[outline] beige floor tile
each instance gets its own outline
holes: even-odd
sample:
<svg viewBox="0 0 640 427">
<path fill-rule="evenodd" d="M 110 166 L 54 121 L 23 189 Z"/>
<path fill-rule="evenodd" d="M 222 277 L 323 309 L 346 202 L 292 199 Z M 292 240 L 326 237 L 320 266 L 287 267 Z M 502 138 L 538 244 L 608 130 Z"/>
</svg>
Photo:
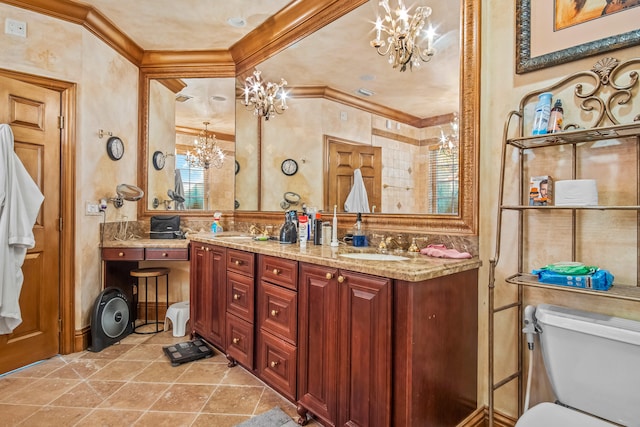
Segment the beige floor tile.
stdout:
<svg viewBox="0 0 640 427">
<path fill-rule="evenodd" d="M 200 414 L 192 425 L 192 427 L 209 427 L 213 426 L 218 427 L 233 427 L 240 423 L 244 422 L 250 418 L 249 416 L 237 415 L 206 414 Z"/>
<path fill-rule="evenodd" d="M 221 385 L 216 388 L 211 397 L 202 410 L 202 412 L 213 413 L 243 415 L 253 415 L 265 387 L 247 386 L 233 386 Z"/>
<path fill-rule="evenodd" d="M 59 379 L 39 379 L 4 399 L 3 403 L 45 405 L 56 399 L 81 382 L 79 380 Z"/>
<path fill-rule="evenodd" d="M 156 411 L 189 412 L 199 412 L 217 387 L 212 385 L 176 384 L 169 387 L 153 405 L 149 410 Z"/>
<path fill-rule="evenodd" d="M 0 426 L 16 426 L 25 419 L 34 414 L 41 406 L 23 405 L 0 404 L 0 414 L 2 414 L 0 418 Z"/>
<path fill-rule="evenodd" d="M 115 427 L 130 426 L 145 413 L 141 411 L 102 409 L 96 409 L 77 423 L 75 427 L 94 427 L 98 426 L 103 427 Z"/>
<path fill-rule="evenodd" d="M 132 382 L 159 382 L 172 383 L 178 379 L 188 368 L 185 364 L 173 367 L 168 361 L 152 362 L 138 374 L 132 378 Z"/>
<path fill-rule="evenodd" d="M 297 414 L 295 405 L 284 398 L 271 389 L 270 388 L 266 388 L 260 399 L 257 407 L 254 414 L 260 414 L 269 411 L 275 407 L 279 407 L 281 409 L 291 417 L 297 420 L 298 415 Z"/>
<path fill-rule="evenodd" d="M 31 427 L 50 427 L 54 424 L 56 427 L 73 426 L 79 421 L 90 413 L 92 409 L 78 408 L 63 408 L 49 407 L 45 406 L 23 421 L 23 425 Z"/>
<path fill-rule="evenodd" d="M 239 366 L 235 366 L 229 370 L 221 382 L 224 384 L 244 385 L 251 386 L 264 386 L 264 384 L 256 377 L 248 373 L 243 367 Z"/>
<path fill-rule="evenodd" d="M 168 388 L 169 384 L 149 383 L 127 383 L 103 402 L 99 407 L 105 409 L 109 408 L 114 409 L 145 410 L 149 409 Z"/>
<path fill-rule="evenodd" d="M 133 360 L 148 361 L 152 361 L 166 357 L 162 349 L 163 345 L 159 344 L 149 344 L 143 343 L 139 344 L 118 358 L 120 360 Z"/>
<path fill-rule="evenodd" d="M 34 380 L 30 378 L 16 377 L 12 374 L 5 376 L 0 378 L 0 402 L 4 402 L 6 398 L 12 394 L 17 392 L 21 389 L 33 383 Z"/>
<path fill-rule="evenodd" d="M 135 422 L 134 426 L 139 427 L 190 427 L 197 416 L 197 413 L 177 413 L 155 412 L 146 412 Z"/>
<path fill-rule="evenodd" d="M 130 344 L 118 343 L 105 348 L 99 352 L 84 351 L 86 352 L 80 357 L 90 359 L 115 359 L 122 355 L 133 348 L 137 344 Z"/>
<path fill-rule="evenodd" d="M 13 377 L 41 378 L 45 377 L 54 371 L 65 365 L 65 361 L 58 356 L 53 356 L 55 357 L 42 361 L 38 362 L 32 365 L 25 369 L 20 369 L 15 371 L 10 374 Z"/>
<path fill-rule="evenodd" d="M 89 377 L 94 374 L 105 366 L 110 362 L 109 360 L 89 359 L 84 359 L 80 358 L 67 361 L 65 365 L 48 374 L 46 378 L 84 379 Z"/>
<path fill-rule="evenodd" d="M 106 399 L 123 386 L 125 382 L 107 381 L 87 381 L 79 384 L 49 404 L 52 406 L 78 407 L 93 408 L 98 406 Z"/>
<path fill-rule="evenodd" d="M 228 368 L 226 364 L 204 363 L 198 361 L 185 364 L 186 369 L 176 381 L 176 382 L 181 383 L 206 384 L 220 384 L 229 370 L 235 368 Z"/>
<path fill-rule="evenodd" d="M 113 361 L 91 376 L 90 379 L 95 380 L 103 380 L 126 381 L 131 379 L 138 374 L 152 362 L 145 361 L 123 361 L 118 359 Z"/>
</svg>

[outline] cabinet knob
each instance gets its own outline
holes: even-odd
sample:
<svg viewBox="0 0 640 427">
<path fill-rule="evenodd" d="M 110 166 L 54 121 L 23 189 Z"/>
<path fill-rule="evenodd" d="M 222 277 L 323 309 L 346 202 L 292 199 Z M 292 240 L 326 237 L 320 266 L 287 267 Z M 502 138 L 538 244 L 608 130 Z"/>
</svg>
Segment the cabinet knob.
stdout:
<svg viewBox="0 0 640 427">
<path fill-rule="evenodd" d="M 331 273 L 326 273 L 326 279 L 331 279 L 333 278 L 333 274 Z"/>
<path fill-rule="evenodd" d="M 234 344 L 238 344 L 240 341 L 240 339 L 238 338 L 233 338 L 232 340 Z"/>
<path fill-rule="evenodd" d="M 278 316 L 279 313 L 278 310 L 273 309 L 272 311 L 271 309 L 271 316 L 275 317 Z"/>
<path fill-rule="evenodd" d="M 124 255 L 124 253 L 123 252 L 119 252 L 118 255 L 119 257 L 123 257 Z"/>
<path fill-rule="evenodd" d="M 233 297 L 234 300 L 239 300 L 241 299 L 241 295 L 239 294 L 234 294 Z"/>
<path fill-rule="evenodd" d="M 209 247 L 205 247 L 207 248 L 204 248 L 207 253 L 210 249 Z"/>
<path fill-rule="evenodd" d="M 271 367 L 274 368 L 278 366 L 279 364 L 279 362 L 277 361 L 272 361 L 270 364 Z"/>
<path fill-rule="evenodd" d="M 273 269 L 273 273 L 274 275 L 278 275 L 280 274 L 280 270 L 276 268 Z"/>
<path fill-rule="evenodd" d="M 162 257 L 168 257 L 168 253 L 162 253 Z"/>
<path fill-rule="evenodd" d="M 339 275 L 337 279 L 337 281 L 340 283 L 342 283 L 347 279 L 343 276 Z"/>
<path fill-rule="evenodd" d="M 235 263 L 236 266 L 239 266 L 243 264 L 241 260 L 236 260 Z"/>
</svg>

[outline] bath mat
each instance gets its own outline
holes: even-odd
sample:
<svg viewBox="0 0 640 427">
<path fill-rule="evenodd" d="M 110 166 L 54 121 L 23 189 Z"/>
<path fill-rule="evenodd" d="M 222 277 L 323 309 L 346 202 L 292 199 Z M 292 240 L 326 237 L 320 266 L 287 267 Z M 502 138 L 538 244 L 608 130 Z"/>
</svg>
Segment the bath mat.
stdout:
<svg viewBox="0 0 640 427">
<path fill-rule="evenodd" d="M 237 425 L 236 427 L 298 427 L 298 424 L 278 407 L 274 407 L 274 408 L 266 412 Z"/>
</svg>

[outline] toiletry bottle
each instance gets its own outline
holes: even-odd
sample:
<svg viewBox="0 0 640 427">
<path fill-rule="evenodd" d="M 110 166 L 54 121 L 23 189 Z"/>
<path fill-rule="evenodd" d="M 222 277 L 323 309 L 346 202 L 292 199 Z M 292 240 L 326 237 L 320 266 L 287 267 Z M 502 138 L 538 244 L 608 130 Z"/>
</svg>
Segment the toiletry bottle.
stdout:
<svg viewBox="0 0 640 427">
<path fill-rule="evenodd" d="M 353 234 L 353 238 L 352 242 L 353 246 L 366 246 L 366 238 L 362 226 L 362 220 L 361 213 L 358 211 L 355 227 Z"/>
<path fill-rule="evenodd" d="M 214 233 L 219 233 L 223 231 L 223 227 L 220 224 L 221 214 L 222 216 L 221 212 L 215 212 L 214 215 L 214 220 L 211 226 L 211 232 Z"/>
<path fill-rule="evenodd" d="M 298 218 L 299 222 L 299 227 L 298 229 L 299 233 L 299 237 L 300 247 L 302 248 L 306 248 L 308 237 L 307 233 L 308 229 L 308 218 L 306 215 L 302 215 Z"/>
<path fill-rule="evenodd" d="M 319 212 L 315 214 L 314 228 L 313 241 L 314 245 L 321 245 L 322 243 L 322 228 L 323 230 L 322 224 L 321 215 Z"/>
<path fill-rule="evenodd" d="M 551 110 L 549 122 L 548 127 L 548 133 L 562 132 L 563 122 L 563 109 L 561 99 L 556 99 L 554 106 Z"/>
<path fill-rule="evenodd" d="M 331 243 L 331 247 L 338 247 L 339 245 L 338 236 L 338 232 L 337 227 L 338 229 L 337 209 L 337 205 L 334 205 L 333 220 L 332 232 Z"/>
<path fill-rule="evenodd" d="M 535 108 L 532 135 L 543 135 L 547 133 L 551 107 L 551 100 L 552 94 L 549 92 L 544 92 L 539 95 L 539 100 Z"/>
<path fill-rule="evenodd" d="M 328 221 L 324 221 L 322 224 L 322 234 L 321 232 L 322 244 L 324 246 L 328 246 L 331 244 L 332 228 L 331 223 Z"/>
</svg>

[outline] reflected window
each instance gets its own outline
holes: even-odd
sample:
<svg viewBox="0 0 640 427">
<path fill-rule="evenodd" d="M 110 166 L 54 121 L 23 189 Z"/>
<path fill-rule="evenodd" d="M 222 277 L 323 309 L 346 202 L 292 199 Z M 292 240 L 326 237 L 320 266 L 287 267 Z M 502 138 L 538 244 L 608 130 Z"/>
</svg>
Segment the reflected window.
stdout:
<svg viewBox="0 0 640 427">
<path fill-rule="evenodd" d="M 190 210 L 201 210 L 205 209 L 205 194 L 207 194 L 206 182 L 207 183 L 206 177 L 207 171 L 202 168 L 194 167 L 190 166 L 186 159 L 186 152 L 176 154 L 176 168 L 180 170 L 184 188 L 185 198 L 185 209 Z"/>
<path fill-rule="evenodd" d="M 457 148 L 449 150 L 449 149 L 436 148 L 429 151 L 429 175 L 430 179 L 429 186 L 429 213 L 436 214 L 456 214 L 458 211 L 458 192 L 459 188 L 458 157 L 458 152 Z"/>
</svg>

